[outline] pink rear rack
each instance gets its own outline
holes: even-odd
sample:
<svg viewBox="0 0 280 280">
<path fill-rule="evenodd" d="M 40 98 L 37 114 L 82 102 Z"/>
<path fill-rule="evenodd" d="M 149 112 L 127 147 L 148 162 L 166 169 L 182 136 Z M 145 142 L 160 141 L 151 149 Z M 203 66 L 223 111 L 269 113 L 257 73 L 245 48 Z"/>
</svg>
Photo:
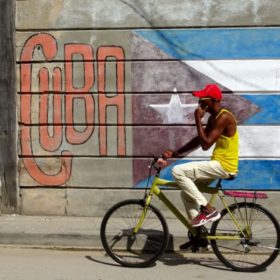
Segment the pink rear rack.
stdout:
<svg viewBox="0 0 280 280">
<path fill-rule="evenodd" d="M 252 192 L 236 191 L 224 191 L 224 194 L 228 196 L 234 197 L 245 198 L 249 198 L 262 199 L 266 199 L 268 197 L 266 193 L 258 192 Z"/>
</svg>

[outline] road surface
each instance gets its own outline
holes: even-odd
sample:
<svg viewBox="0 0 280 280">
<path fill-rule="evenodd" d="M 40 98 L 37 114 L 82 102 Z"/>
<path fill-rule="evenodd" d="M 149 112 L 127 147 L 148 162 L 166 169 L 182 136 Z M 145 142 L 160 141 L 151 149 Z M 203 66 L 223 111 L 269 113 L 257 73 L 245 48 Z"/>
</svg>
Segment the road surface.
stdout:
<svg viewBox="0 0 280 280">
<path fill-rule="evenodd" d="M 280 257 L 265 271 L 257 273 L 244 273 L 234 272 L 224 267 L 213 254 L 195 254 L 189 253 L 181 254 L 177 253 L 166 255 L 152 267 L 137 269 L 121 267 L 100 251 L 82 251 L 39 249 L 35 249 L 15 247 L 0 247 L 0 280 L 144 280 L 157 280 L 166 279 L 170 280 L 203 279 L 234 279 L 240 280 L 244 279 L 248 280 L 252 279 L 256 280 L 261 279 L 278 280 L 280 272 Z"/>
</svg>

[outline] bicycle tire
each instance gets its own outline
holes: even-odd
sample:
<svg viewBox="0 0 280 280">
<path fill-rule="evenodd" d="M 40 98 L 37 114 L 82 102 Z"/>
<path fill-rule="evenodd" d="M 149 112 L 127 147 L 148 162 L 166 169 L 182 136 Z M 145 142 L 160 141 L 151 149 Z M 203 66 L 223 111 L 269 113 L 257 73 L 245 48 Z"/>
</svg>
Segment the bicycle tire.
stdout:
<svg viewBox="0 0 280 280">
<path fill-rule="evenodd" d="M 239 222 L 243 220 L 243 231 L 246 232 L 246 237 L 243 241 L 237 240 L 211 240 L 211 245 L 215 254 L 224 265 L 236 271 L 247 272 L 255 272 L 263 270 L 273 262 L 279 254 L 280 242 L 280 229 L 279 224 L 275 217 L 266 209 L 259 204 L 242 202 L 229 206 L 229 208 Z M 214 236 L 218 234 L 230 235 L 235 234 L 242 236 L 242 233 L 236 229 L 232 220 L 230 219 L 228 211 L 225 208 L 221 213 L 221 219 L 212 224 L 210 235 Z M 244 220 L 249 221 L 250 226 L 245 227 Z"/>
<path fill-rule="evenodd" d="M 138 234 L 133 234 L 133 230 L 137 224 L 144 207 L 144 200 L 138 200 L 133 199 L 120 202 L 109 209 L 102 220 L 100 232 L 102 244 L 105 250 L 110 257 L 118 263 L 124 266 L 131 267 L 144 267 L 152 265 L 164 252 L 167 248 L 169 237 L 169 233 L 167 224 L 164 218 L 158 209 L 151 205 L 149 207 L 143 224 L 137 233 Z"/>
</svg>

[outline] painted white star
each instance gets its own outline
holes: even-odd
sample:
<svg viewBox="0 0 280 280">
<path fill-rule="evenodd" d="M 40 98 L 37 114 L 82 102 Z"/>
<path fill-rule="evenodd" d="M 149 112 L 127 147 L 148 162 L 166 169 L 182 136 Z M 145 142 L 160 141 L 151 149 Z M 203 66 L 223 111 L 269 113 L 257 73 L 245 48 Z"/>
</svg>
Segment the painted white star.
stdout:
<svg viewBox="0 0 280 280">
<path fill-rule="evenodd" d="M 162 118 L 165 123 L 174 124 L 186 124 L 186 120 L 187 120 L 191 118 L 187 116 L 191 114 L 195 110 L 193 109 L 197 107 L 197 103 L 193 104 L 182 104 L 180 98 L 178 94 L 173 94 L 171 97 L 170 102 L 167 104 L 151 104 L 150 106 L 154 109 L 159 112 Z M 176 87 L 173 92 L 177 92 Z"/>
</svg>

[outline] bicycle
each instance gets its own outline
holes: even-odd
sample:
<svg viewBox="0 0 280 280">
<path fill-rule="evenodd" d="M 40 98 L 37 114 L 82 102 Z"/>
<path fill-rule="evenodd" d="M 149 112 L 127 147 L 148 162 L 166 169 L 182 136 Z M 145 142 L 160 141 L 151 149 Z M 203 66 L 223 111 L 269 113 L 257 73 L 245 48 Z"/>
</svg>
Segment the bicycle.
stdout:
<svg viewBox="0 0 280 280">
<path fill-rule="evenodd" d="M 221 218 L 213 223 L 209 233 L 206 227 L 194 228 L 172 202 L 164 195 L 163 190 L 158 186 L 176 187 L 176 182 L 160 178 L 161 167 L 157 163 L 158 157 L 154 157 L 149 167 L 149 173 L 147 186 L 144 197 L 140 199 L 132 199 L 121 201 L 109 209 L 102 220 L 100 232 L 102 244 L 108 255 L 119 264 L 130 267 L 143 267 L 152 265 L 165 251 L 168 245 L 169 233 L 167 222 L 159 210 L 151 204 L 152 199 L 155 194 L 188 230 L 188 236 L 192 243 L 192 251 L 197 251 L 200 246 L 210 243 L 214 253 L 223 264 L 235 271 L 250 272 L 256 272 L 262 270 L 271 264 L 279 254 L 280 242 L 280 228 L 277 219 L 266 209 L 257 203 L 257 199 L 267 198 L 267 194 L 258 192 L 228 191 L 222 190 L 222 179 L 219 179 L 215 187 L 204 187 L 199 190 L 211 194 L 210 204 L 214 206 L 218 196 L 225 208 L 221 213 Z M 226 201 L 226 197 L 232 197 L 235 203 L 228 205 Z M 152 169 L 156 169 L 156 173 L 150 187 L 149 182 L 152 177 Z M 239 197 L 244 198 L 243 202 L 236 201 Z M 252 199 L 249 203 L 246 199 Z"/>
</svg>

